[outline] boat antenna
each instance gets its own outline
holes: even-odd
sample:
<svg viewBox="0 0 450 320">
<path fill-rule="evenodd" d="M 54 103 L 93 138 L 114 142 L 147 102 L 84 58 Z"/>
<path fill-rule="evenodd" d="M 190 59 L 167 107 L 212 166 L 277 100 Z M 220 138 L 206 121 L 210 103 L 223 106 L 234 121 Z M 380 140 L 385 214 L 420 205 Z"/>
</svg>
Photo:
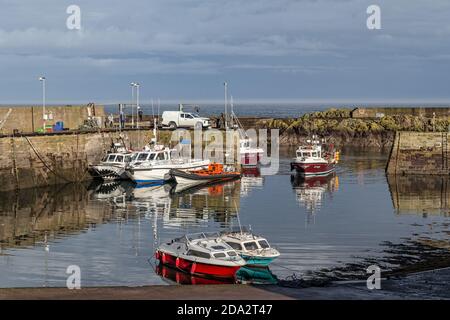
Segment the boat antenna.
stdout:
<svg viewBox="0 0 450 320">
<path fill-rule="evenodd" d="M 152 97 L 151 102 L 152 111 L 153 123 L 153 138 L 154 144 L 156 147 L 157 139 L 157 129 L 155 116 L 154 109 L 154 101 Z"/>
<path fill-rule="evenodd" d="M 158 119 L 156 123 L 159 125 L 160 110 L 160 98 L 158 98 L 158 108 L 157 112 L 158 116 Z"/>
<path fill-rule="evenodd" d="M 233 201 L 237 215 L 238 222 L 241 235 L 243 233 L 242 230 L 242 224 L 241 226 L 239 211 L 237 207 L 236 200 L 234 199 Z"/>
</svg>

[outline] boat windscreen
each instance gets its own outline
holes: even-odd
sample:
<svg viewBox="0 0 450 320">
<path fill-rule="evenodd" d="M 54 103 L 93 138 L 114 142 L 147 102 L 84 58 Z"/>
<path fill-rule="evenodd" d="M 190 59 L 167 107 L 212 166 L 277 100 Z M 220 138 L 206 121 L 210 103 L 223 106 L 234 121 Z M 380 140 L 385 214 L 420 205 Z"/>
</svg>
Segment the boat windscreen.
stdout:
<svg viewBox="0 0 450 320">
<path fill-rule="evenodd" d="M 234 251 L 229 251 L 227 252 L 228 256 L 233 257 L 237 255 L 238 254 Z"/>
<path fill-rule="evenodd" d="M 137 158 L 137 161 L 145 161 L 147 159 L 148 153 L 140 153 Z"/>
<path fill-rule="evenodd" d="M 216 238 L 220 237 L 220 234 L 217 232 L 205 232 L 204 234 L 206 238 Z"/>
<path fill-rule="evenodd" d="M 259 240 L 258 242 L 262 249 L 263 248 L 268 248 L 270 247 L 267 241 L 265 240 Z"/>
<path fill-rule="evenodd" d="M 203 233 L 195 233 L 197 234 L 192 234 L 186 235 L 186 238 L 190 241 L 201 239 L 204 239 L 205 237 Z"/>
<path fill-rule="evenodd" d="M 248 250 L 257 250 L 258 248 L 257 244 L 255 243 L 257 242 L 251 241 L 253 242 L 248 242 L 244 243 L 244 245 L 247 251 Z"/>
</svg>

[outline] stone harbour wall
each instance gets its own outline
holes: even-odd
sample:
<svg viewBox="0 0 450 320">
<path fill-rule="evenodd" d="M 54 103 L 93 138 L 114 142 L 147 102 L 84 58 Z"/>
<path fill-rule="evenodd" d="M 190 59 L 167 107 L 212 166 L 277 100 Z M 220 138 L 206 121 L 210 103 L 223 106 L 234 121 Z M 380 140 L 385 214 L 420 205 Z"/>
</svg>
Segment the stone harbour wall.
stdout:
<svg viewBox="0 0 450 320">
<path fill-rule="evenodd" d="M 28 137 L 24 136 L 16 137 L 6 137 L 0 138 L 0 192 L 35 187 L 58 185 L 64 183 L 91 180 L 87 170 L 88 166 L 100 160 L 109 149 L 113 142 L 123 142 L 128 147 L 135 149 L 140 149 L 151 140 L 152 134 L 150 130 L 142 131 L 124 131 L 121 138 L 119 132 L 78 133 Z"/>
<path fill-rule="evenodd" d="M 449 133 L 445 132 L 441 133 L 427 132 L 423 133 L 417 132 L 396 132 L 390 156 L 386 170 L 388 174 L 415 174 L 438 175 L 449 175 Z"/>
</svg>

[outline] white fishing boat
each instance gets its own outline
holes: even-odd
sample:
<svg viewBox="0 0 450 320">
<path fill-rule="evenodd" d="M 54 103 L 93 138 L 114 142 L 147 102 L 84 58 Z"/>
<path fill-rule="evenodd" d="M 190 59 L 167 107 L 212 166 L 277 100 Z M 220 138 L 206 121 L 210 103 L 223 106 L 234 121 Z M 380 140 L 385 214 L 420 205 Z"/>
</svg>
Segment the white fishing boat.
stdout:
<svg viewBox="0 0 450 320">
<path fill-rule="evenodd" d="M 161 146 L 149 151 L 142 151 L 135 154 L 131 160 L 130 164 L 127 166 L 126 173 L 129 178 L 137 184 L 161 184 L 172 179 L 171 175 L 169 173 L 171 169 L 175 169 L 184 171 L 207 168 L 210 162 L 210 160 L 174 158 L 173 155 L 176 150 Z"/>
<path fill-rule="evenodd" d="M 105 180 L 113 180 L 126 179 L 127 177 L 125 174 L 125 169 L 128 163 L 131 161 L 133 154 L 132 152 L 127 151 L 125 152 L 119 152 L 109 153 L 97 164 L 91 166 L 87 169 L 93 178 Z"/>
</svg>

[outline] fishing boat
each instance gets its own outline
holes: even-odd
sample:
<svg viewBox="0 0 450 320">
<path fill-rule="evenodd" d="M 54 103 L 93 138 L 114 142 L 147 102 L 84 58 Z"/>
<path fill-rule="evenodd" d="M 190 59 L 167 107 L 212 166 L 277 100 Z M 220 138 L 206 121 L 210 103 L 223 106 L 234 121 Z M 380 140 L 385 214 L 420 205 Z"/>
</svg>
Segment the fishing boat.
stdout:
<svg viewBox="0 0 450 320">
<path fill-rule="evenodd" d="M 240 257 L 233 248 L 223 241 L 218 233 L 197 233 L 195 234 L 189 234 L 160 245 L 156 251 L 155 256 L 162 264 L 195 275 L 200 275 L 225 278 L 234 278 L 237 271 L 246 264 L 245 260 Z"/>
<path fill-rule="evenodd" d="M 123 152 L 119 152 L 109 153 L 97 164 L 88 167 L 88 171 L 94 179 L 108 180 L 118 180 L 127 178 L 125 171 L 127 164 L 132 160 L 133 153 L 128 151 Z"/>
<path fill-rule="evenodd" d="M 177 150 L 162 146 L 154 146 L 156 147 L 149 151 L 142 151 L 135 154 L 131 160 L 125 171 L 128 177 L 138 185 L 147 184 L 162 184 L 172 179 L 169 173 L 171 169 L 176 169 L 183 171 L 207 168 L 210 160 L 173 158 L 173 152 Z"/>
<path fill-rule="evenodd" d="M 266 238 L 254 234 L 248 230 L 241 228 L 238 230 L 221 233 L 221 239 L 227 243 L 231 247 L 245 260 L 248 266 L 253 266 L 266 267 L 275 259 L 280 256 L 280 253 L 274 248 L 270 246 Z"/>
<path fill-rule="evenodd" d="M 257 166 L 260 162 L 262 158 L 264 151 L 262 148 L 258 148 L 254 147 L 251 146 L 252 141 L 249 137 L 245 137 L 240 139 L 240 146 L 239 150 L 240 158 L 240 162 L 243 167 L 253 167 Z"/>
<path fill-rule="evenodd" d="M 193 170 L 189 170 L 183 171 L 178 169 L 174 169 L 170 170 L 170 175 L 178 184 L 192 186 L 205 184 L 217 182 L 222 181 L 227 181 L 241 178 L 241 173 L 229 170 L 224 170 L 224 166 L 222 164 L 214 163 L 209 164 L 207 169 Z"/>
<path fill-rule="evenodd" d="M 296 151 L 296 156 L 290 164 L 291 170 L 295 170 L 299 175 L 306 176 L 314 176 L 327 175 L 334 171 L 339 158 L 339 152 L 335 151 L 333 152 L 325 151 L 322 144 L 313 135 L 313 140 L 307 140 L 307 144 L 299 147 Z"/>
</svg>

